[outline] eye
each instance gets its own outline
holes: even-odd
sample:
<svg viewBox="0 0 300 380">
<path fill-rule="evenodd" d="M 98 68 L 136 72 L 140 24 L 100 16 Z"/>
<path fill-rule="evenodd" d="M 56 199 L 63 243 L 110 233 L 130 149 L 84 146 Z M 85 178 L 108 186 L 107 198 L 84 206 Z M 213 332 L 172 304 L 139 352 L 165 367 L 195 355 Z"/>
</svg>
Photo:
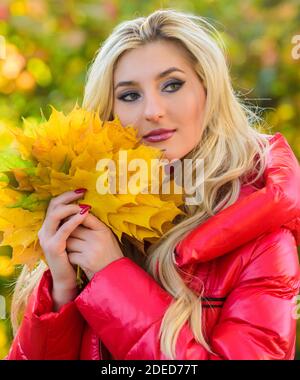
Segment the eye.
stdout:
<svg viewBox="0 0 300 380">
<path fill-rule="evenodd" d="M 175 81 L 177 82 L 172 82 L 166 85 L 165 88 L 169 87 L 170 86 L 180 86 L 176 88 L 175 91 L 170 91 L 173 92 L 174 92 L 178 90 L 185 82 L 179 82 Z M 168 90 L 167 92 L 169 92 Z"/>
<path fill-rule="evenodd" d="M 127 102 L 131 102 L 137 99 L 138 98 L 136 98 L 132 100 L 128 100 L 127 96 L 139 96 L 138 93 L 134 92 L 128 92 L 123 95 L 119 96 L 118 99 Z M 164 89 L 170 86 L 179 86 L 172 91 L 166 91 L 169 92 L 175 92 L 186 82 L 178 81 L 174 81 L 169 83 L 164 87 Z M 127 99 L 127 100 L 125 99 L 126 97 Z"/>
<path fill-rule="evenodd" d="M 129 93 L 127 93 L 117 98 L 120 100 L 122 100 L 126 102 L 131 102 L 133 100 L 127 100 L 125 98 L 131 95 L 138 95 L 137 93 L 131 92 Z M 132 99 L 135 100 L 137 99 Z"/>
</svg>

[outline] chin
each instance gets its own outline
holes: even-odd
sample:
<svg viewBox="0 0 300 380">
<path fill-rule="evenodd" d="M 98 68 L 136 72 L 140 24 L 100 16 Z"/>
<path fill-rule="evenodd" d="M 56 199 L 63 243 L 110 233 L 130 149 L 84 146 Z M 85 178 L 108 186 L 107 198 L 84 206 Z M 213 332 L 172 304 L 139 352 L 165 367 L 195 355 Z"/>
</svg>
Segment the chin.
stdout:
<svg viewBox="0 0 300 380">
<path fill-rule="evenodd" d="M 163 153 L 163 157 L 161 157 L 170 161 L 175 160 L 177 160 L 181 158 L 179 154 L 172 151 L 169 151 L 167 148 Z"/>
</svg>

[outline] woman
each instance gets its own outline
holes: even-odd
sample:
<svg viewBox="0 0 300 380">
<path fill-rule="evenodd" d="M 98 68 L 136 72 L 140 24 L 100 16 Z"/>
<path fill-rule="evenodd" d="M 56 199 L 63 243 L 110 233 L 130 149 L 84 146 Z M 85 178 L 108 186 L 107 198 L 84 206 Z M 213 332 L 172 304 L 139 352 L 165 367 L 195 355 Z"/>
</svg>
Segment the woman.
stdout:
<svg viewBox="0 0 300 380">
<path fill-rule="evenodd" d="M 224 55 L 217 41 L 215 30 L 202 18 L 172 10 L 159 10 L 146 17 L 124 22 L 117 26 L 98 52 L 89 72 L 83 106 L 90 110 L 98 109 L 102 120 L 112 120 L 117 114 L 123 125 L 134 124 L 145 143 L 163 149 L 167 159 L 203 158 L 205 171 L 203 201 L 196 205 L 183 205 L 187 215 L 156 243 L 145 248 L 147 259 L 130 244 L 120 246 L 109 229 L 89 212 L 88 205 L 79 206 L 72 203 L 83 195 L 84 189 L 59 195 L 51 201 L 39 237 L 49 268 L 42 264 L 31 275 L 25 267 L 17 283 L 12 304 L 12 320 L 15 331 L 15 337 L 7 359 L 193 359 L 203 360 L 242 359 L 293 359 L 295 354 L 296 319 L 293 315 L 294 297 L 299 293 L 300 279 L 297 246 L 300 241 L 300 172 L 298 162 L 284 137 L 278 133 L 273 136 L 260 133 L 257 127 L 259 119 L 237 99 L 232 88 Z M 76 274 L 73 266 L 79 264 L 90 281 L 79 295 L 76 286 Z M 18 315 L 29 295 L 24 318 L 18 330 Z M 148 138 L 154 130 L 160 137 Z"/>
</svg>

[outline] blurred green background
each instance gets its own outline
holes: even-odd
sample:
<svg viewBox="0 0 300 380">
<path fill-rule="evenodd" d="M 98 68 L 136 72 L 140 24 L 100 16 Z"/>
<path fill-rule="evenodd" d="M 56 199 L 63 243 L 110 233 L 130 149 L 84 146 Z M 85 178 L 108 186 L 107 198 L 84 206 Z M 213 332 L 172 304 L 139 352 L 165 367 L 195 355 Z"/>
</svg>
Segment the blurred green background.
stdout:
<svg viewBox="0 0 300 380">
<path fill-rule="evenodd" d="M 204 16 L 213 20 L 215 25 L 220 31 L 227 46 L 232 79 L 235 90 L 254 105 L 264 108 L 263 116 L 272 127 L 271 132 L 281 131 L 286 137 L 300 159 L 300 59 L 292 55 L 293 48 L 300 56 L 300 49 L 291 41 L 293 37 L 299 35 L 300 44 L 300 0 L 283 1 L 277 0 L 245 0 L 241 1 L 187 0 L 174 1 L 138 0 L 132 1 L 110 0 L 88 0 L 84 1 L 64 0 L 0 0 L 0 38 L 5 39 L 6 53 L 5 59 L 0 59 L 0 136 L 6 124 L 21 124 L 23 116 L 34 121 L 40 121 L 42 112 L 47 118 L 50 113 L 50 104 L 66 112 L 70 111 L 77 100 L 81 104 L 86 71 L 99 45 L 109 34 L 114 26 L 120 21 L 146 15 L 159 8 L 172 8 Z M 0 359 L 7 354 L 12 338 L 11 326 L 8 318 L 10 307 L 11 284 L 20 270 L 9 265 L 10 250 L 1 248 L 0 253 L 0 295 L 4 296 L 6 301 L 6 319 L 0 319 Z M 297 358 L 300 359 L 300 321 L 298 322 Z"/>
</svg>

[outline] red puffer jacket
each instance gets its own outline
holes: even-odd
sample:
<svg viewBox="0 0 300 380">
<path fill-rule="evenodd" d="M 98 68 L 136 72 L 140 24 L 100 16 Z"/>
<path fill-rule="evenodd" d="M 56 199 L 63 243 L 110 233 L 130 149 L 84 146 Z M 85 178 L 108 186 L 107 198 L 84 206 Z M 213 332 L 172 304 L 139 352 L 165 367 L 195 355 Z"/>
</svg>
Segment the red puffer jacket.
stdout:
<svg viewBox="0 0 300 380">
<path fill-rule="evenodd" d="M 272 145 L 262 188 L 243 187 L 239 199 L 232 205 L 214 216 L 191 232 L 176 246 L 175 257 L 179 270 L 194 276 L 189 286 L 199 293 L 203 281 L 206 293 L 203 299 L 203 322 L 210 345 L 215 354 L 211 354 L 201 345 L 196 342 L 187 324 L 181 329 L 176 348 L 176 359 L 220 360 L 229 359 L 294 359 L 296 330 L 295 297 L 299 293 L 300 279 L 297 247 L 300 243 L 300 171 L 298 162 L 286 140 L 279 132 L 270 137 Z M 23 320 L 6 359 L 167 359 L 160 350 L 158 335 L 162 318 L 172 299 L 171 295 L 159 286 L 156 281 L 131 259 L 123 257 L 110 264 L 96 274 L 75 300 L 65 305 L 57 312 L 52 311 L 53 302 L 51 297 L 52 281 L 50 271 L 46 271 L 31 297 Z"/>
</svg>

